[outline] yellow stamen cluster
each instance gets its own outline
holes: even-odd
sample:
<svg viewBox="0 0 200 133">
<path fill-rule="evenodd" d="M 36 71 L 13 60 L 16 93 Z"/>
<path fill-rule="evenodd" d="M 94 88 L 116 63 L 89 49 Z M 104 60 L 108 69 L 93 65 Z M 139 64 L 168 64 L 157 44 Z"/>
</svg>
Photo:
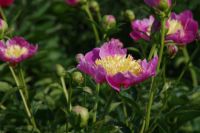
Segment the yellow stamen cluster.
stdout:
<svg viewBox="0 0 200 133">
<path fill-rule="evenodd" d="M 141 73 L 142 72 L 142 68 L 138 61 L 134 60 L 132 56 L 128 55 L 128 57 L 123 56 L 119 55 L 114 55 L 116 56 L 109 56 L 102 58 L 104 59 L 99 59 L 95 61 L 95 63 L 98 67 L 99 64 L 101 66 L 106 70 L 107 74 L 112 76 L 120 72 L 122 73 L 129 72 L 133 74 L 133 75 L 137 75 Z"/>
<path fill-rule="evenodd" d="M 175 20 L 169 20 L 169 28 L 167 34 L 168 35 L 176 33 L 178 31 L 182 31 L 183 30 L 183 26 L 182 25 L 179 21 Z"/>
<path fill-rule="evenodd" d="M 23 55 L 24 53 L 25 55 L 28 51 L 28 49 L 24 47 L 20 47 L 19 45 L 13 45 L 11 46 L 10 46 L 6 49 L 5 54 L 6 57 L 11 58 L 17 58 Z"/>
</svg>

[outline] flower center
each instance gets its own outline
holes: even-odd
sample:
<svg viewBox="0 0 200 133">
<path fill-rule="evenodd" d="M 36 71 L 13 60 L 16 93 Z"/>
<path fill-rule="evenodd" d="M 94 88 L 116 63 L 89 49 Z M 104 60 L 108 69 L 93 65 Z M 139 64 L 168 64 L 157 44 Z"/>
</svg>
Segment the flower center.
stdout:
<svg viewBox="0 0 200 133">
<path fill-rule="evenodd" d="M 114 55 L 116 56 L 108 56 L 102 59 L 97 59 L 95 62 L 96 65 L 98 66 L 98 65 L 103 67 L 106 71 L 108 75 L 112 75 L 111 76 L 116 74 L 120 72 L 120 73 L 124 73 L 129 72 L 133 74 L 134 75 L 139 75 L 142 71 L 141 65 L 137 62 L 139 61 L 134 60 L 132 56 L 128 55 L 128 57 L 123 56 L 119 55 Z"/>
<path fill-rule="evenodd" d="M 27 53 L 28 51 L 28 49 L 24 47 L 20 47 L 19 45 L 11 45 L 13 46 L 9 46 L 6 50 L 5 53 L 6 57 L 13 58 L 17 58 Z"/>
<path fill-rule="evenodd" d="M 169 28 L 167 34 L 167 35 L 174 34 L 178 31 L 183 31 L 183 27 L 181 23 L 179 21 L 175 20 L 169 20 Z"/>
</svg>

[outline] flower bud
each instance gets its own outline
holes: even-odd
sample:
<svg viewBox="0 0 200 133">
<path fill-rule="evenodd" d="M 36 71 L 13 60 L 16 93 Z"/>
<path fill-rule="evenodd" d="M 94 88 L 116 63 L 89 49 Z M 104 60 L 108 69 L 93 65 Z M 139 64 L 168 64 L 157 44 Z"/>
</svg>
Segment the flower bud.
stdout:
<svg viewBox="0 0 200 133">
<path fill-rule="evenodd" d="M 13 5 L 14 0 L 0 0 L 0 6 L 3 7 L 7 7 L 11 5 L 12 3 Z"/>
<path fill-rule="evenodd" d="M 83 4 L 87 2 L 87 0 L 65 0 L 66 3 L 71 6 L 77 6 L 79 4 Z"/>
<path fill-rule="evenodd" d="M 102 25 L 105 30 L 109 30 L 115 27 L 116 25 L 116 20 L 114 16 L 112 15 L 105 15 L 103 18 L 103 20 Z"/>
<path fill-rule="evenodd" d="M 133 11 L 129 9 L 125 11 L 125 14 L 124 12 L 125 17 L 129 19 L 129 21 L 133 21 L 135 19 L 135 15 Z"/>
<path fill-rule="evenodd" d="M 149 6 L 153 8 L 155 8 L 162 11 L 166 11 L 171 7 L 172 3 L 172 1 L 170 0 L 144 0 L 145 3 Z"/>
<path fill-rule="evenodd" d="M 89 4 L 90 7 L 93 11 L 98 12 L 100 11 L 99 3 L 96 1 L 91 1 Z"/>
<path fill-rule="evenodd" d="M 84 55 L 80 53 L 76 55 L 76 61 L 79 63 L 84 56 Z"/>
<path fill-rule="evenodd" d="M 8 28 L 8 26 L 6 22 L 2 19 L 0 19 L 0 33 L 1 33 L 7 30 Z"/>
<path fill-rule="evenodd" d="M 88 124 L 89 114 L 88 109 L 84 107 L 77 105 L 78 106 L 74 106 L 72 109 L 72 110 L 75 114 L 80 116 L 81 120 L 80 125 L 80 127 L 83 127 L 87 125 Z"/>
<path fill-rule="evenodd" d="M 170 58 L 174 58 L 176 55 L 178 51 L 178 47 L 177 46 L 173 44 L 169 44 L 167 47 L 168 55 L 169 53 Z"/>
<path fill-rule="evenodd" d="M 66 75 L 66 72 L 63 66 L 59 64 L 56 65 L 57 74 L 58 76 L 63 77 Z"/>
<path fill-rule="evenodd" d="M 84 78 L 81 72 L 75 71 L 77 72 L 73 72 L 72 75 L 72 77 L 73 81 L 74 81 L 79 84 L 82 84 L 84 82 Z"/>
</svg>

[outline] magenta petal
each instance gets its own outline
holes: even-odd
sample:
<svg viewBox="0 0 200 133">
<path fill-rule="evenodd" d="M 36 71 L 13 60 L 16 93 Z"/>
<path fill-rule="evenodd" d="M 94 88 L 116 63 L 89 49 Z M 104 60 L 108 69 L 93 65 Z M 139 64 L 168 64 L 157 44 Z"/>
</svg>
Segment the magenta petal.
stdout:
<svg viewBox="0 0 200 133">
<path fill-rule="evenodd" d="M 102 59 L 103 58 L 107 56 L 122 55 L 124 55 L 125 57 L 127 50 L 122 48 L 123 47 L 123 43 L 121 42 L 117 39 L 112 39 L 108 42 L 104 43 L 100 49 L 99 55 Z"/>
<path fill-rule="evenodd" d="M 134 39 L 132 40 L 138 41 L 139 39 L 143 39 L 148 41 L 150 39 L 150 35 L 151 29 L 155 19 L 153 18 L 155 17 L 151 16 L 147 19 L 137 20 L 133 21 L 131 25 L 132 27 L 132 33 L 131 31 L 130 36 Z"/>
<path fill-rule="evenodd" d="M 97 83 L 101 83 L 105 81 L 105 77 L 106 73 L 104 69 L 103 68 L 94 66 L 94 64 L 91 64 L 84 59 L 82 59 L 78 65 L 77 68 L 87 74 L 93 77 L 94 79 Z"/>
<path fill-rule="evenodd" d="M 99 54 L 100 50 L 99 48 L 94 48 L 93 50 L 87 53 L 86 53 L 85 57 L 84 57 L 87 62 L 92 64 L 95 63 L 96 58 L 97 59 L 101 59 L 100 58 Z"/>
</svg>

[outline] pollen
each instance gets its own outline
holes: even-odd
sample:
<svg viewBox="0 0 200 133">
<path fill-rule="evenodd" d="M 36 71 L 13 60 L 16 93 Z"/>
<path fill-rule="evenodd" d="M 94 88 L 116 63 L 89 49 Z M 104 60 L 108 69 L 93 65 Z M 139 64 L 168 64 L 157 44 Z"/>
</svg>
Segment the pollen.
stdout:
<svg viewBox="0 0 200 133">
<path fill-rule="evenodd" d="M 178 31 L 183 31 L 183 27 L 181 23 L 179 21 L 175 20 L 169 20 L 169 28 L 167 34 L 167 35 L 174 34 Z"/>
<path fill-rule="evenodd" d="M 6 57 L 11 58 L 18 58 L 23 55 L 26 54 L 27 54 L 28 50 L 28 49 L 24 47 L 20 47 L 19 45 L 13 45 L 11 46 L 10 46 L 6 49 L 5 54 Z"/>
<path fill-rule="evenodd" d="M 142 68 L 138 61 L 134 60 L 132 56 L 128 55 L 126 58 L 126 56 L 116 55 L 114 56 L 109 56 L 105 57 L 102 59 L 97 59 L 95 62 L 95 63 L 97 66 L 101 66 L 106 70 L 107 74 L 112 76 L 120 72 L 120 73 L 124 73 L 129 72 L 133 74 L 134 75 L 138 75 L 142 72 Z"/>
</svg>

